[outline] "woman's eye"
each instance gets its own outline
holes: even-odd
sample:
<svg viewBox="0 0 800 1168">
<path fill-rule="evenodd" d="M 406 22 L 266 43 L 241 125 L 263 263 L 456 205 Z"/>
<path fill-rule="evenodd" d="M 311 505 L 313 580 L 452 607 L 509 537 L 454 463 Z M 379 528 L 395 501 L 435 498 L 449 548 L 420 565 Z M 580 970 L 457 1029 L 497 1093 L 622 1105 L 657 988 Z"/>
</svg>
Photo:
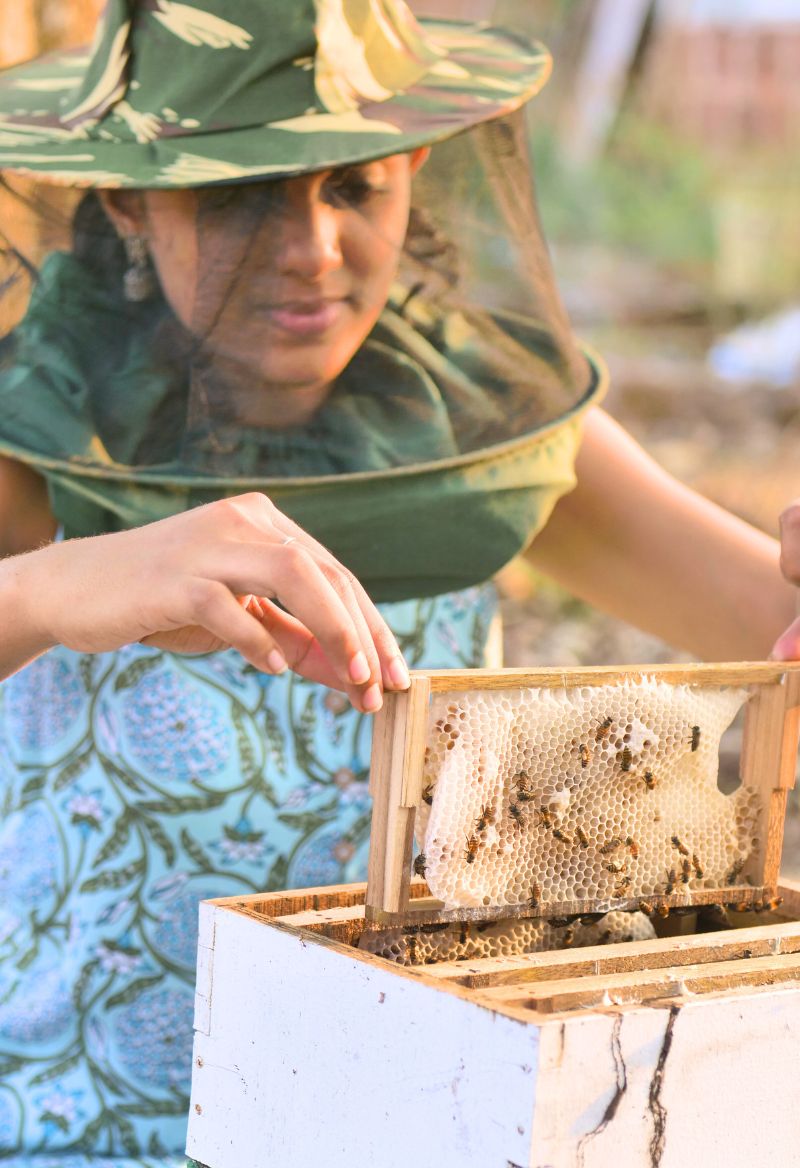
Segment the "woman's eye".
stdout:
<svg viewBox="0 0 800 1168">
<path fill-rule="evenodd" d="M 332 177 L 326 184 L 332 201 L 338 204 L 359 205 L 364 203 L 374 195 L 382 192 L 383 188 L 373 183 L 364 175 L 358 172 L 354 172 Z"/>
</svg>

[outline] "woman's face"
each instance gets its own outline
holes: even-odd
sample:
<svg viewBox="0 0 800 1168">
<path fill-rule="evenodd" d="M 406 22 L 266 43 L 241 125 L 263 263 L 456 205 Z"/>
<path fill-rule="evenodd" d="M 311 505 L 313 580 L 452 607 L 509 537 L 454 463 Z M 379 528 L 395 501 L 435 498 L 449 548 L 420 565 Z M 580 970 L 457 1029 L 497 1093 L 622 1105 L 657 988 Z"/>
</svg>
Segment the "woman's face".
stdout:
<svg viewBox="0 0 800 1168">
<path fill-rule="evenodd" d="M 120 234 L 144 234 L 164 293 L 176 316 L 214 358 L 266 386 L 315 390 L 330 384 L 350 361 L 374 325 L 384 305 L 396 273 L 408 223 L 411 180 L 427 152 L 418 151 L 364 164 L 281 181 L 194 190 L 104 193 L 103 204 Z"/>
</svg>

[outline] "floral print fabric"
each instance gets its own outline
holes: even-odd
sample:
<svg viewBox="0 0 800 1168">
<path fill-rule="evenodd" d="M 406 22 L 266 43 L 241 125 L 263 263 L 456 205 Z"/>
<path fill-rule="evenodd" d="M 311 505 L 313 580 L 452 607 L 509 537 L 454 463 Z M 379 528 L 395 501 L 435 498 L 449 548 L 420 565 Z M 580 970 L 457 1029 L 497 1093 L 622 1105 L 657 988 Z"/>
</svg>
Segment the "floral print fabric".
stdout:
<svg viewBox="0 0 800 1168">
<path fill-rule="evenodd" d="M 56 648 L 0 686 L 0 1156 L 8 1168 L 106 1168 L 182 1163 L 190 1077 L 197 904 L 204 898 L 365 879 L 370 811 L 367 784 L 371 720 L 353 711 L 344 697 L 289 674 L 276 678 L 259 674 L 231 652 L 189 659 L 134 645 L 120 652 L 91 657 Z M 457 667 L 481 664 L 496 601 L 491 587 L 383 607 L 411 666 Z"/>
</svg>

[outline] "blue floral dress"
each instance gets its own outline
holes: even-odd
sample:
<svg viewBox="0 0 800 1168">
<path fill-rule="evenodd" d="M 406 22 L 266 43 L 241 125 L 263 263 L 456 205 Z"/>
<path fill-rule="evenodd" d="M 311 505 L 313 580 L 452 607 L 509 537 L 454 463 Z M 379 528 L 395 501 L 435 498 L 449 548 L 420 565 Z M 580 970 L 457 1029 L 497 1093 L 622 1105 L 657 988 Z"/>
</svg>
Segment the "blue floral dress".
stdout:
<svg viewBox="0 0 800 1168">
<path fill-rule="evenodd" d="M 353 711 L 343 696 L 288 674 L 278 678 L 260 675 L 233 652 L 187 658 L 136 645 L 116 653 L 92 657 L 57 648 L 0 685 L 0 1157 L 11 1168 L 109 1168 L 182 1163 L 191 1066 L 192 1020 L 197 904 L 204 898 L 365 879 L 370 809 L 367 788 L 371 721 Z M 452 667 L 481 664 L 497 601 L 491 585 L 426 600 L 382 606 L 411 666 Z"/>
</svg>

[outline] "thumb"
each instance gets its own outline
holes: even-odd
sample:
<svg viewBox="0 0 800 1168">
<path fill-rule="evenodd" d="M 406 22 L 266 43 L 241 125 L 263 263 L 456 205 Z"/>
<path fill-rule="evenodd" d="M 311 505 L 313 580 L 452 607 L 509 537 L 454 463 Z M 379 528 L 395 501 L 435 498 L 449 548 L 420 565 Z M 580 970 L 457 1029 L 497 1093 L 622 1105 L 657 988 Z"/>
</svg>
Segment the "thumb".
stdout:
<svg viewBox="0 0 800 1168">
<path fill-rule="evenodd" d="M 798 618 L 782 633 L 775 643 L 770 654 L 770 659 L 780 661 L 800 660 L 800 618 Z"/>
</svg>

